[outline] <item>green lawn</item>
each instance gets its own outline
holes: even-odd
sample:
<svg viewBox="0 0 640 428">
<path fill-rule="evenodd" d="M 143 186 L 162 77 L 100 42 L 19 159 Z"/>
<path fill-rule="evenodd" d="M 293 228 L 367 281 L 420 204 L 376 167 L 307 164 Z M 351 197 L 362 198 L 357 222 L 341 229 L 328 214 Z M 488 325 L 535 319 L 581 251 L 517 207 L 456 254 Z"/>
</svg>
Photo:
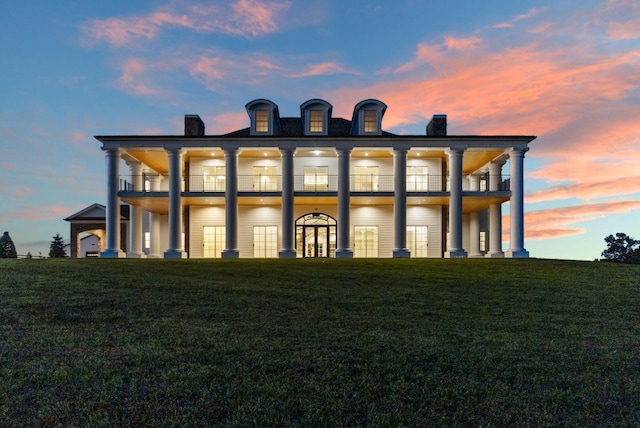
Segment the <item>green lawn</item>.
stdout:
<svg viewBox="0 0 640 428">
<path fill-rule="evenodd" d="M 602 263 L 541 260 L 329 260 L 0 260 L 0 426 L 381 426 L 640 426 L 640 266 Z"/>
</svg>

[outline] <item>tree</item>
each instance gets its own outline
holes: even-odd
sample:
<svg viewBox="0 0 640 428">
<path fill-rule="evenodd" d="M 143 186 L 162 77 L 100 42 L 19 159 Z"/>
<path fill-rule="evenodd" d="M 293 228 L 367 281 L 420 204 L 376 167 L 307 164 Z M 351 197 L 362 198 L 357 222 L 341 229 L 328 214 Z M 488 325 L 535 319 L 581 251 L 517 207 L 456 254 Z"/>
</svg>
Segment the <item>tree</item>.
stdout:
<svg viewBox="0 0 640 428">
<path fill-rule="evenodd" d="M 63 258 L 67 256 L 64 250 L 64 245 L 63 238 L 57 233 L 53 238 L 50 246 L 49 257 L 52 258 Z"/>
<path fill-rule="evenodd" d="M 17 258 L 17 252 L 14 244 L 8 232 L 5 231 L 3 235 L 0 239 L 0 258 Z"/>
<path fill-rule="evenodd" d="M 629 236 L 623 233 L 616 233 L 615 238 L 612 234 L 603 239 L 607 244 L 607 248 L 601 253 L 602 260 L 623 263 L 640 263 L 640 241 L 636 240 Z"/>
</svg>

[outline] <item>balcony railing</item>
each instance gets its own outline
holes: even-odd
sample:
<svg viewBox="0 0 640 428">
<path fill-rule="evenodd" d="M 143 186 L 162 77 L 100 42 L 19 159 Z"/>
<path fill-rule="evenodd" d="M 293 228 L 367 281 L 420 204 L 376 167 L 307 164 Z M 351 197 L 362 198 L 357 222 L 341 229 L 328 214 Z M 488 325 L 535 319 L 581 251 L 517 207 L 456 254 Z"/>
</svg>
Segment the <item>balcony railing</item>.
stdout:
<svg viewBox="0 0 640 428">
<path fill-rule="evenodd" d="M 350 191 L 358 193 L 389 193 L 394 191 L 394 175 L 375 175 L 350 175 Z M 329 193 L 338 191 L 338 175 L 300 175 L 294 176 L 294 191 L 301 193 Z M 252 192 L 259 193 L 282 192 L 282 175 L 238 175 L 238 192 Z M 181 185 L 182 191 L 187 191 L 193 193 L 224 193 L 226 188 L 226 178 L 222 176 L 198 175 L 182 177 Z M 408 193 L 423 193 L 449 191 L 449 177 L 437 175 L 406 175 L 406 189 Z M 141 180 L 137 177 L 129 175 L 122 175 L 120 179 L 119 191 L 136 192 L 151 192 L 149 176 L 143 175 Z M 485 175 L 479 179 L 479 192 L 504 191 L 510 191 L 510 180 L 508 176 L 493 176 Z M 167 180 L 163 180 L 162 185 L 156 191 L 168 191 Z M 137 188 L 133 183 L 142 181 L 142 188 Z M 470 191 L 466 185 L 464 191 Z"/>
</svg>

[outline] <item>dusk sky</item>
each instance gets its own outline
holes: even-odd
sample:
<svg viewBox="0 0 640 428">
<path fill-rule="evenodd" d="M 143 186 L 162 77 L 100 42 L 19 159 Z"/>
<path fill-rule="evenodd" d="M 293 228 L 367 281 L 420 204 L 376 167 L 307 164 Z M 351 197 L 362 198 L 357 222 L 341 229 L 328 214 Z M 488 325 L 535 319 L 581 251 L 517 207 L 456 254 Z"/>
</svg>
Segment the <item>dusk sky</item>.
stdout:
<svg viewBox="0 0 640 428">
<path fill-rule="evenodd" d="M 525 158 L 525 247 L 532 257 L 593 260 L 601 255 L 607 235 L 622 231 L 640 240 L 640 0 L 559 0 L 555 1 L 503 0 L 396 0 L 390 1 L 338 0 L 137 1 L 123 0 L 23 0 L 4 3 L 0 17 L 0 192 L 0 233 L 8 230 L 20 254 L 47 255 L 52 235 L 59 233 L 69 242 L 69 224 L 62 219 L 93 203 L 106 204 L 105 157 L 93 135 L 142 134 L 182 135 L 184 114 L 199 114 L 206 123 L 206 134 L 219 134 L 249 126 L 245 103 L 263 97 L 277 103 L 282 117 L 299 115 L 299 105 L 312 98 L 322 98 L 333 105 L 333 116 L 350 119 L 354 104 L 371 97 L 388 105 L 383 121 L 384 130 L 400 134 L 424 134 L 426 124 L 433 114 L 447 114 L 449 134 L 513 134 L 536 135 Z M 502 220 L 507 250 L 509 220 Z"/>
</svg>

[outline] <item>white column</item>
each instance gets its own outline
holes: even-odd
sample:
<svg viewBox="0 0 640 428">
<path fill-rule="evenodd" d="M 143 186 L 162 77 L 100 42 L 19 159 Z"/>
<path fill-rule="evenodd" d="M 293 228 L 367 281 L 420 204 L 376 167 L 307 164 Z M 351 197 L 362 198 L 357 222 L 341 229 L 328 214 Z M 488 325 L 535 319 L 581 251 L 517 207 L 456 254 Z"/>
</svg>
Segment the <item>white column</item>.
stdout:
<svg viewBox="0 0 640 428">
<path fill-rule="evenodd" d="M 481 257 L 482 255 L 480 251 L 480 238 L 479 213 L 476 211 L 470 213 L 469 218 L 470 218 L 469 229 L 469 257 Z M 470 191 L 478 192 L 480 189 L 480 176 L 472 174 L 468 176 Z"/>
<path fill-rule="evenodd" d="M 169 202 L 168 218 L 169 228 L 169 247 L 164 254 L 164 258 L 182 258 L 186 256 L 183 250 L 181 237 L 182 231 L 182 204 L 181 197 L 182 185 L 182 160 L 181 149 L 177 148 L 167 148 L 169 172 L 169 190 L 168 194 Z"/>
<path fill-rule="evenodd" d="M 336 258 L 353 258 L 353 252 L 350 246 L 349 234 L 350 230 L 350 155 L 353 145 L 341 145 L 336 147 L 338 158 L 338 212 L 337 235 L 337 241 Z"/>
<path fill-rule="evenodd" d="M 286 147 L 280 146 L 282 169 L 282 247 L 279 253 L 279 258 L 296 258 L 296 251 L 294 247 L 294 160 L 295 147 Z"/>
<path fill-rule="evenodd" d="M 106 221 L 106 239 L 107 243 L 104 251 L 100 253 L 100 257 L 105 258 L 116 258 L 125 257 L 124 251 L 122 252 L 120 244 L 120 200 L 118 196 L 119 182 L 119 170 L 120 154 L 118 149 L 104 149 L 106 162 L 107 188 Z"/>
<path fill-rule="evenodd" d="M 149 228 L 150 238 L 149 258 L 162 258 L 161 247 L 161 237 L 160 214 L 156 212 L 150 212 Z M 148 176 L 150 181 L 150 192 L 158 192 L 160 189 L 160 182 L 161 176 L 154 172 Z"/>
<path fill-rule="evenodd" d="M 225 247 L 221 254 L 222 258 L 239 258 L 239 253 L 237 246 L 237 234 L 238 188 L 237 165 L 237 155 L 238 149 L 235 147 L 223 147 L 225 158 L 225 236 L 226 240 Z"/>
<path fill-rule="evenodd" d="M 146 256 L 143 252 L 142 248 L 143 228 L 142 226 L 143 222 L 143 210 L 140 206 L 130 205 L 129 234 L 129 246 L 127 254 L 127 258 L 145 258 Z M 144 192 L 144 185 L 142 173 L 142 167 L 139 161 L 130 160 L 126 162 L 130 169 L 132 183 L 134 192 Z"/>
<path fill-rule="evenodd" d="M 394 232 L 394 241 L 393 258 L 410 258 L 410 252 L 406 247 L 406 231 L 407 227 L 406 216 L 407 193 L 406 188 L 406 174 L 407 154 L 409 147 L 408 145 L 394 145 Z"/>
<path fill-rule="evenodd" d="M 463 220 L 462 211 L 462 164 L 464 148 L 458 147 L 452 147 L 447 152 L 449 159 L 450 189 L 449 218 L 449 225 L 450 241 L 448 250 L 445 254 L 445 257 L 452 258 L 463 258 L 467 257 L 467 252 L 463 249 L 462 240 L 463 242 L 462 229 Z"/>
<path fill-rule="evenodd" d="M 523 167 L 525 153 L 529 148 L 512 148 L 509 154 L 510 168 L 510 181 L 511 189 L 510 212 L 511 227 L 510 230 L 510 242 L 511 246 L 507 253 L 507 257 L 518 258 L 529 258 L 529 253 L 524 247 L 524 174 Z"/>
<path fill-rule="evenodd" d="M 491 204 L 489 208 L 489 252 L 484 256 L 490 258 L 504 258 L 504 253 L 502 249 L 502 216 L 501 203 L 496 204 Z M 505 163 L 502 161 L 494 161 L 489 164 L 489 191 L 498 191 L 500 184 L 502 181 L 502 167 Z"/>
</svg>

